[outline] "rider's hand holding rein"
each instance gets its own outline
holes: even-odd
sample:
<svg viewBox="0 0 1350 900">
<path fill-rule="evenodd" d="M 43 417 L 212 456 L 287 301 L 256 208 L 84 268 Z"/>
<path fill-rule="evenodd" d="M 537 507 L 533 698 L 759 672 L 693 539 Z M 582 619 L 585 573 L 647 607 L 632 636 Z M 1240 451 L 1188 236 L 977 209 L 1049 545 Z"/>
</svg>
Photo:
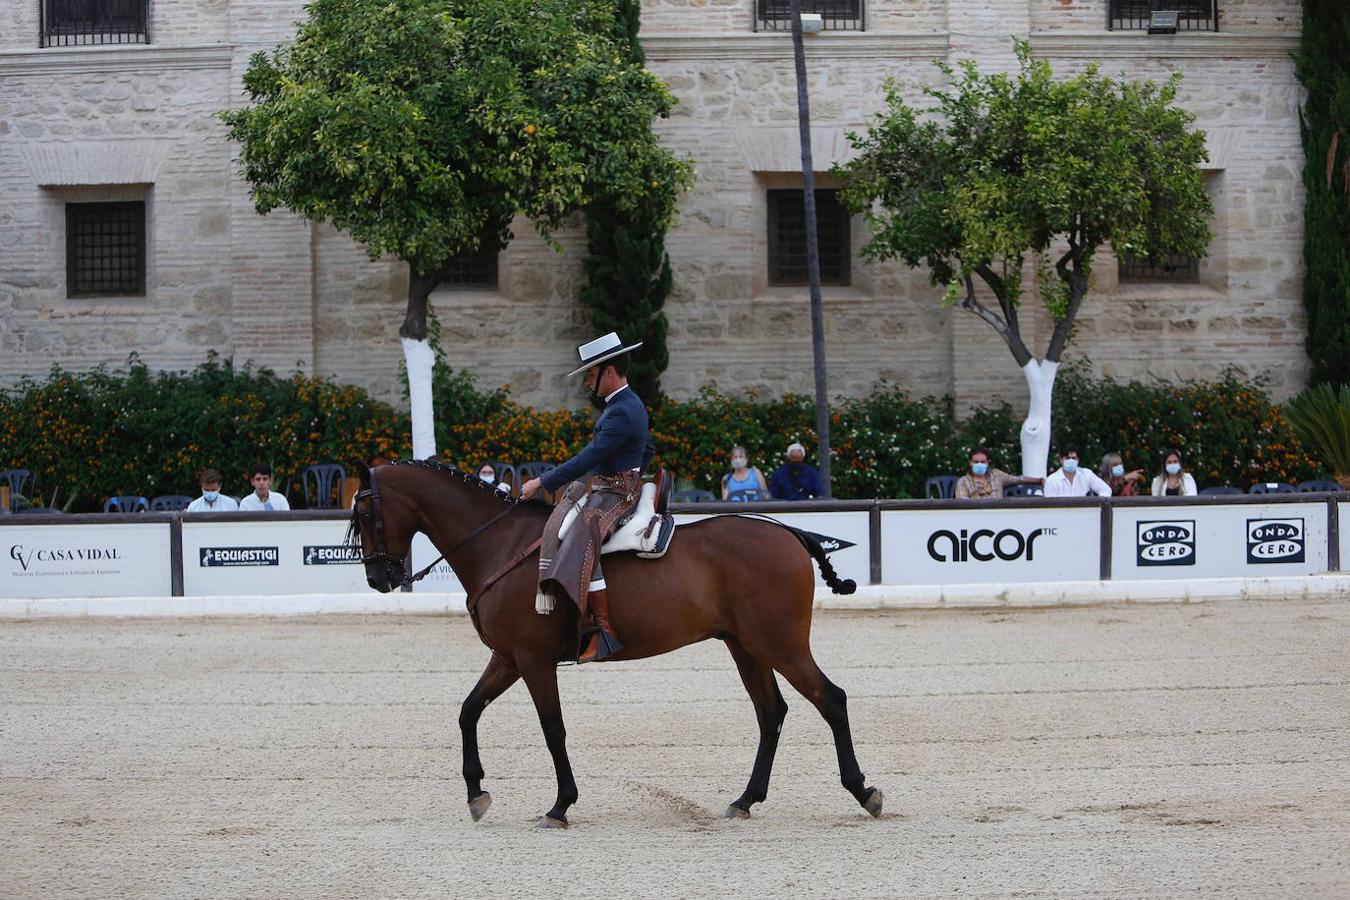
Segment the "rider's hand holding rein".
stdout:
<svg viewBox="0 0 1350 900">
<path fill-rule="evenodd" d="M 523 484 L 520 490 L 520 500 L 531 500 L 542 488 L 542 484 L 540 478 L 533 478 Z"/>
</svg>

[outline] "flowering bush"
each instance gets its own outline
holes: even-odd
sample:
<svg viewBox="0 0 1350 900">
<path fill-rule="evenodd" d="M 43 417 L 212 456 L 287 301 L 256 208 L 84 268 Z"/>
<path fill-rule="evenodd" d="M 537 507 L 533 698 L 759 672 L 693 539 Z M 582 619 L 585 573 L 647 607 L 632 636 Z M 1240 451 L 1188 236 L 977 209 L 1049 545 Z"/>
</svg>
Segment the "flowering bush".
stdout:
<svg viewBox="0 0 1350 900">
<path fill-rule="evenodd" d="M 10 390 L 0 389 L 0 468 L 29 468 L 35 473 L 40 495 L 46 503 L 74 510 L 99 510 L 110 495 L 197 494 L 199 470 L 213 466 L 225 476 L 224 492 L 236 495 L 248 491 L 248 469 L 255 461 L 270 462 L 278 484 L 297 476 L 306 464 L 337 461 L 345 465 L 377 455 L 397 456 L 410 446 L 408 416 L 370 398 L 366 390 L 300 374 L 285 379 L 264 368 L 239 370 L 213 357 L 190 372 L 152 372 L 133 354 L 125 371 L 115 372 L 102 367 L 77 374 L 54 367 L 44 380 L 26 379 Z"/>
</svg>

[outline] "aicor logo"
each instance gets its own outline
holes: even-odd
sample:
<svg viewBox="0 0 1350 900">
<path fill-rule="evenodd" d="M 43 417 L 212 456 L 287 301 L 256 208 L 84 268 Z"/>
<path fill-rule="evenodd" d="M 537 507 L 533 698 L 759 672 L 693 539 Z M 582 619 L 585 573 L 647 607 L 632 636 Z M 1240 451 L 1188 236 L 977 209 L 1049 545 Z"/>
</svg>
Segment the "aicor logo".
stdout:
<svg viewBox="0 0 1350 900">
<path fill-rule="evenodd" d="M 1035 541 L 1045 535 L 1055 536 L 1058 530 L 1054 528 L 1037 528 L 1025 534 L 1017 529 L 1009 528 L 997 532 L 989 529 L 979 529 L 969 534 L 967 529 L 961 529 L 959 533 L 944 529 L 931 534 L 927 542 L 927 552 L 933 560 L 941 562 L 989 561 L 995 558 L 1006 561 L 1022 560 L 1034 561 Z"/>
<path fill-rule="evenodd" d="M 1247 560 L 1249 564 L 1292 563 L 1305 561 L 1304 518 L 1289 518 L 1285 519 L 1247 519 Z"/>
<path fill-rule="evenodd" d="M 1166 521 L 1141 521 L 1137 523 L 1137 566 L 1168 566 L 1195 565 L 1196 559 L 1195 520 L 1170 520 Z"/>
</svg>

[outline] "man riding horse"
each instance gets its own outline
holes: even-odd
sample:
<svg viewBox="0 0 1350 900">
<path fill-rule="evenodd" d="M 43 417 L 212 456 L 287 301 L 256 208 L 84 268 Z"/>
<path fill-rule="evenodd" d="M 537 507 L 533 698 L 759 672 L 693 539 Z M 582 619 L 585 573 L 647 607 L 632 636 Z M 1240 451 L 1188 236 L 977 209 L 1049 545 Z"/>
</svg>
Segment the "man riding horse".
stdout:
<svg viewBox="0 0 1350 900">
<path fill-rule="evenodd" d="M 520 496 L 528 501 L 542 490 L 553 491 L 567 485 L 546 526 L 540 549 L 539 588 L 535 609 L 543 615 L 551 611 L 554 596 L 570 596 L 581 611 L 591 612 L 593 628 L 577 662 L 600 661 L 623 648 L 609 621 L 607 588 L 600 561 L 600 547 L 618 522 L 634 510 L 641 490 L 641 470 L 653 459 L 646 406 L 627 383 L 628 353 L 641 347 L 643 342 L 625 346 L 617 334 L 612 332 L 577 348 L 582 364 L 567 377 L 583 372 L 592 402 L 604 408 L 594 425 L 592 441 L 579 453 L 561 465 L 522 485 Z M 567 514 L 580 504 L 582 509 L 563 537 L 558 534 Z"/>
</svg>

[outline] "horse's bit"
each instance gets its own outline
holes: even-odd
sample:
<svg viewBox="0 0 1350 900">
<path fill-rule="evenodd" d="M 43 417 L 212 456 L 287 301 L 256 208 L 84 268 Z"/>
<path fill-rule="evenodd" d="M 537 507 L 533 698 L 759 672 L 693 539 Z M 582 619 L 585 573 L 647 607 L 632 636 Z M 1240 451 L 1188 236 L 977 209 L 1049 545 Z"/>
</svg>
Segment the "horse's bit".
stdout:
<svg viewBox="0 0 1350 900">
<path fill-rule="evenodd" d="M 380 507 L 381 496 L 375 470 L 370 471 L 370 489 L 358 491 L 354 498 L 354 503 L 366 498 L 372 502 L 369 514 L 356 513 L 362 519 L 372 519 L 375 533 L 375 553 L 361 556 L 362 564 L 378 562 L 384 565 L 387 580 L 392 583 L 396 580 L 393 576 L 393 572 L 406 572 L 406 557 L 394 556 L 387 551 L 384 534 L 383 516 Z M 450 554 L 484 532 L 494 524 L 519 506 L 519 501 L 513 501 L 511 505 L 494 516 L 457 542 L 430 564 L 415 574 L 406 574 L 398 582 L 399 588 L 408 588 L 428 574 Z"/>
</svg>

